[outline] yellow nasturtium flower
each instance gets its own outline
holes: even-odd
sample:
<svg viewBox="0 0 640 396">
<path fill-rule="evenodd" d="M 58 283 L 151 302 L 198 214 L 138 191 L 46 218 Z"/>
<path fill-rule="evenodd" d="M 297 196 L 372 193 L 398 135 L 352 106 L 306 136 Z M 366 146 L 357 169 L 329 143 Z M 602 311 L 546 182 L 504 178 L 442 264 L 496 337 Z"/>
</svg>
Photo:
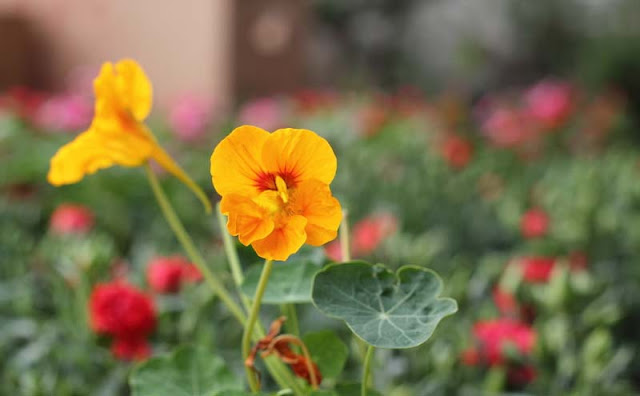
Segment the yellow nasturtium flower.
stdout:
<svg viewBox="0 0 640 396">
<path fill-rule="evenodd" d="M 334 239 L 342 217 L 340 204 L 332 195 L 329 185 L 335 176 L 337 165 L 336 156 L 326 140 L 311 131 L 302 129 L 280 129 L 272 133 L 253 126 L 240 126 L 218 144 L 211 156 L 211 174 L 214 187 L 221 196 L 221 212 L 228 216 L 227 228 L 232 235 L 238 236 L 241 243 L 252 246 L 260 257 L 271 260 L 284 260 L 301 248 L 304 243 L 319 246 Z"/>
<path fill-rule="evenodd" d="M 81 133 L 71 142 L 60 148 L 50 161 L 48 181 L 55 186 L 76 183 L 88 174 L 92 174 L 98 170 L 116 165 L 132 167 L 141 165 L 152 159 L 187 185 L 200 198 L 208 211 L 210 206 L 207 197 L 171 157 L 160 147 L 152 133 L 143 122 L 150 112 L 152 104 L 152 86 L 140 65 L 133 60 L 125 59 L 113 64 L 109 62 L 103 64 L 98 76 L 94 81 L 94 89 L 96 98 L 94 116 L 89 129 Z"/>
</svg>

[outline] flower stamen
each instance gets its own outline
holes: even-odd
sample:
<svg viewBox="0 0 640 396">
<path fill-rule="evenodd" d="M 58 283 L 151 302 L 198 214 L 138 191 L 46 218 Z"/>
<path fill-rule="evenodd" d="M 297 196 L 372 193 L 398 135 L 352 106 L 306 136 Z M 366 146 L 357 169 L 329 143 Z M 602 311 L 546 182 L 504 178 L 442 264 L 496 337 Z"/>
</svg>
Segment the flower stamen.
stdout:
<svg viewBox="0 0 640 396">
<path fill-rule="evenodd" d="M 287 185 L 283 178 L 278 175 L 277 174 L 275 178 L 276 186 L 277 190 L 280 197 L 285 204 L 288 203 L 289 199 L 288 191 L 287 189 Z"/>
</svg>

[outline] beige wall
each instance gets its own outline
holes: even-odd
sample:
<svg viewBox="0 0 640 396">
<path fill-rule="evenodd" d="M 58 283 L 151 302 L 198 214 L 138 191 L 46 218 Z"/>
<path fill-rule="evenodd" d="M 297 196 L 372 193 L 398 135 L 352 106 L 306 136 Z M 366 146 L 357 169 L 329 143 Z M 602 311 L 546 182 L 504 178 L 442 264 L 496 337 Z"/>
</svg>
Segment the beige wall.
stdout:
<svg viewBox="0 0 640 396">
<path fill-rule="evenodd" d="M 231 102 L 231 80 L 230 76 L 231 54 L 231 42 L 232 0 L 22 0 L 0 0 L 0 14 L 19 14 L 28 19 L 45 40 L 48 72 L 54 81 L 61 81 L 68 72 L 79 66 L 87 65 L 97 68 L 103 61 L 131 57 L 139 61 L 147 71 L 154 85 L 156 102 L 165 103 L 174 95 L 184 91 L 213 95 L 213 99 L 224 105 Z"/>
</svg>

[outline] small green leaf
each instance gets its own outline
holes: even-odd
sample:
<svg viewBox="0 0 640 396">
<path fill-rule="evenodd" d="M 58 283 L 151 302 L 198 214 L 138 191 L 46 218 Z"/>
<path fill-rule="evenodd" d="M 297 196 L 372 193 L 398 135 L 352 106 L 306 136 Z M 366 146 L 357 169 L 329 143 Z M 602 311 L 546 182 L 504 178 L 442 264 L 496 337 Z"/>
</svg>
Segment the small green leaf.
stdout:
<svg viewBox="0 0 640 396">
<path fill-rule="evenodd" d="M 344 320 L 349 328 L 358 336 L 374 347 L 397 349 L 415 347 L 429 339 L 441 319 L 458 311 L 456 301 L 449 298 L 438 298 L 442 288 L 442 282 L 435 272 L 421 267 L 407 266 L 400 268 L 396 275 L 381 265 L 372 265 L 366 262 L 356 261 L 328 266 L 316 275 L 313 287 L 313 303 L 326 315 Z"/>
<path fill-rule="evenodd" d="M 177 349 L 173 354 L 153 358 L 141 364 L 132 373 L 129 380 L 133 396 L 208 396 L 239 395 L 230 391 L 241 391 L 243 387 L 242 383 L 227 368 L 223 359 L 202 349 L 187 346 Z"/>
<path fill-rule="evenodd" d="M 311 291 L 313 278 L 320 267 L 304 259 L 293 259 L 283 263 L 275 262 L 263 298 L 262 302 L 266 304 L 307 303 L 311 302 Z M 241 287 L 242 292 L 251 298 L 254 296 L 262 269 L 262 265 L 256 265 L 247 271 L 245 279 Z"/>
<path fill-rule="evenodd" d="M 342 372 L 348 356 L 348 348 L 333 331 L 320 331 L 318 332 L 308 333 L 303 336 L 303 341 L 308 349 L 312 359 L 318 366 L 323 378 L 335 378 Z"/>
<path fill-rule="evenodd" d="M 336 385 L 335 391 L 338 396 L 361 396 L 361 383 L 353 383 L 351 384 L 340 384 Z M 367 394 L 369 396 L 383 396 L 378 392 L 369 388 L 368 387 Z"/>
</svg>

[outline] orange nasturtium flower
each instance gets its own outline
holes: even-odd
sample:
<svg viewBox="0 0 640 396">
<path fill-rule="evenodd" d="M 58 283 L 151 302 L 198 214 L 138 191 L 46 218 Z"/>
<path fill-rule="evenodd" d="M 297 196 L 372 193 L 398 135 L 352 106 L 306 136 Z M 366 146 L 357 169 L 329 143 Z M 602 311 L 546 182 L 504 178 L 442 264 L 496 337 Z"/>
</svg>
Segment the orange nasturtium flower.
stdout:
<svg viewBox="0 0 640 396">
<path fill-rule="evenodd" d="M 222 213 L 228 216 L 227 228 L 232 235 L 238 236 L 241 243 L 252 246 L 259 256 L 266 259 L 283 261 L 307 243 L 318 247 L 334 239 L 342 217 L 340 204 L 332 195 L 329 185 L 335 176 L 337 165 L 336 156 L 326 140 L 311 131 L 302 129 L 280 129 L 270 133 L 260 128 L 249 125 L 238 127 L 218 144 L 211 156 L 211 174 L 214 187 L 222 197 L 220 207 Z"/>
<path fill-rule="evenodd" d="M 113 64 L 109 62 L 103 64 L 99 74 L 94 81 L 94 89 L 96 98 L 94 117 L 89 129 L 80 134 L 71 142 L 60 148 L 50 161 L 48 181 L 55 186 L 76 183 L 88 174 L 92 174 L 98 170 L 116 165 L 132 167 L 142 165 L 150 159 L 154 159 L 160 165 L 179 179 L 193 191 L 208 209 L 209 203 L 205 195 L 172 158 L 160 147 L 152 133 L 143 122 L 150 112 L 152 104 L 152 86 L 140 65 L 133 60 L 125 59 Z"/>
</svg>

